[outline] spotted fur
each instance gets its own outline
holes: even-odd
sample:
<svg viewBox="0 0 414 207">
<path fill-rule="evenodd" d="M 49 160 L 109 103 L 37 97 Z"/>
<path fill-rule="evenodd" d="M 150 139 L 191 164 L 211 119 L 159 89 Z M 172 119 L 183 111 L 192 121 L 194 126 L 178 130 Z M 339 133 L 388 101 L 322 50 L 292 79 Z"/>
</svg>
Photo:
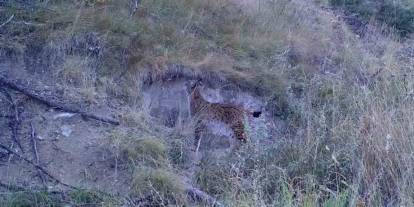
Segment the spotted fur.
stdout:
<svg viewBox="0 0 414 207">
<path fill-rule="evenodd" d="M 199 121 L 197 124 L 195 131 L 196 136 L 196 140 L 199 144 L 200 134 L 206 130 L 203 121 L 215 120 L 223 122 L 229 126 L 232 130 L 235 138 L 245 143 L 247 140 L 244 127 L 244 116 L 248 112 L 241 107 L 228 105 L 219 103 L 210 103 L 204 99 L 200 92 L 199 86 L 197 83 L 192 89 L 190 99 L 190 107 L 192 115 L 197 117 Z M 254 117 L 258 117 L 258 113 L 260 114 L 262 112 L 256 112 L 252 113 L 248 113 L 253 115 Z"/>
</svg>

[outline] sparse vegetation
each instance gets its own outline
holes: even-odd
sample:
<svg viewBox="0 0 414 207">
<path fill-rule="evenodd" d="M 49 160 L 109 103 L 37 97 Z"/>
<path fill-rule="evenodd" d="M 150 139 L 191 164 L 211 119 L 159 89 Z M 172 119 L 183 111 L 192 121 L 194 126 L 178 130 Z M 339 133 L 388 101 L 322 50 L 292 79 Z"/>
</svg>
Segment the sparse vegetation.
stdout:
<svg viewBox="0 0 414 207">
<path fill-rule="evenodd" d="M 169 205 L 167 204 L 182 205 L 185 201 L 185 188 L 183 183 L 181 179 L 173 173 L 163 169 L 153 169 L 141 168 L 135 173 L 133 181 L 131 195 L 136 197 L 147 198 L 150 205 Z"/>
<path fill-rule="evenodd" d="M 391 0 L 378 1 L 372 0 L 330 0 L 331 5 L 341 8 L 352 14 L 358 15 L 363 21 L 367 21 L 376 20 L 387 25 L 392 28 L 396 30 L 399 35 L 403 37 L 407 37 L 409 35 L 414 32 L 414 5 L 412 1 L 402 0 L 395 1 Z"/>
<path fill-rule="evenodd" d="M 132 183 L 132 189 L 130 195 L 133 199 L 138 199 L 149 205 L 156 205 L 181 204 L 185 202 L 184 183 L 180 177 L 175 173 L 170 162 L 170 149 L 168 149 L 165 140 L 154 138 L 138 138 L 131 136 L 124 136 L 119 132 L 114 132 L 110 138 L 110 145 L 113 147 L 112 152 L 120 164 L 127 161 L 133 169 L 134 173 Z"/>
<path fill-rule="evenodd" d="M 153 138 L 152 139 L 150 138 L 151 139 L 146 139 L 140 140 L 135 143 L 135 145 L 129 146 L 130 148 L 126 150 L 127 155 L 130 160 L 140 160 L 147 163 L 151 163 L 153 165 L 162 165 L 166 162 L 167 156 L 167 149 L 165 145 L 162 140 Z"/>
<path fill-rule="evenodd" d="M 45 192 L 17 192 L 15 193 L 10 193 L 10 194 L 6 196 L 1 198 L 0 201 L 1 206 L 10 207 L 27 207 L 31 206 L 36 207 L 52 207 L 59 206 L 59 202 L 58 198 L 52 196 Z"/>
<path fill-rule="evenodd" d="M 71 192 L 70 195 L 71 199 L 73 199 L 73 203 L 76 205 L 99 205 L 104 202 L 101 196 L 101 195 L 96 192 L 83 190 L 76 190 L 78 191 Z"/>
<path fill-rule="evenodd" d="M 186 141 L 181 139 L 177 139 L 172 141 L 169 145 L 170 146 L 168 152 L 169 157 L 171 162 L 176 168 L 180 169 L 184 169 L 188 168 L 191 163 L 191 148 L 189 148 L 187 143 L 184 142 Z"/>
<path fill-rule="evenodd" d="M 166 166 L 168 163 L 168 151 L 167 147 L 162 139 L 154 138 L 141 138 L 130 135 L 126 135 L 115 130 L 109 138 L 109 146 L 111 147 L 111 151 L 117 159 L 121 162 L 129 162 L 133 166 L 137 166 L 144 165 L 148 166 L 159 167 Z"/>
<path fill-rule="evenodd" d="M 5 194 L 0 195 L 0 206 L 5 207 L 59 207 L 71 205 L 78 206 L 110 207 L 120 206 L 120 202 L 118 198 L 95 191 L 81 190 L 76 190 L 68 193 L 60 192 L 32 191 L 26 191 L 12 192 Z"/>
<path fill-rule="evenodd" d="M 182 64 L 196 70 L 217 72 L 242 84 L 252 85 L 270 100 L 267 108 L 275 118 L 280 118 L 287 123 L 286 132 L 275 138 L 271 145 L 258 142 L 250 142 L 228 156 L 206 155 L 195 170 L 194 182 L 204 191 L 229 206 L 414 206 L 414 194 L 414 136 L 414 100 L 413 57 L 406 54 L 405 44 L 383 34 L 365 34 L 375 41 L 367 43 L 352 33 L 345 24 L 328 12 L 324 12 L 310 1 L 271 0 L 254 2 L 246 10 L 237 1 L 223 0 L 141 0 L 137 10 L 132 14 L 130 0 L 115 0 L 78 1 L 36 1 L 29 5 L 19 1 L 9 1 L 0 11 L 1 21 L 13 14 L 15 23 L 4 25 L 0 33 L 0 48 L 15 53 L 28 50 L 38 55 L 32 58 L 44 58 L 44 62 L 33 62 L 51 71 L 50 75 L 66 85 L 80 91 L 91 103 L 95 101 L 97 93 L 104 93 L 106 97 L 123 100 L 129 108 L 121 117 L 123 125 L 143 133 L 114 131 L 109 138 L 110 151 L 118 164 L 127 164 L 133 172 L 131 198 L 145 200 L 150 205 L 186 205 L 182 171 L 189 170 L 192 157 L 187 147 L 188 137 L 174 137 L 173 141 L 159 137 L 154 139 L 150 132 L 156 127 L 148 124 L 140 106 L 140 83 L 136 74 L 148 72 L 159 74 L 167 71 L 169 63 Z M 409 39 L 414 30 L 414 6 L 410 1 L 328 0 L 331 5 L 356 14 L 369 24 L 373 19 L 394 28 L 402 37 Z M 6 206 L 54 206 L 55 199 L 41 193 L 13 194 L 4 199 Z M 73 192 L 70 197 L 77 205 L 102 202 L 101 197 L 94 192 Z M 250 137 L 261 137 L 260 131 Z M 18 21 L 30 22 L 29 26 Z M 174 136 L 166 132 L 165 137 Z"/>
</svg>

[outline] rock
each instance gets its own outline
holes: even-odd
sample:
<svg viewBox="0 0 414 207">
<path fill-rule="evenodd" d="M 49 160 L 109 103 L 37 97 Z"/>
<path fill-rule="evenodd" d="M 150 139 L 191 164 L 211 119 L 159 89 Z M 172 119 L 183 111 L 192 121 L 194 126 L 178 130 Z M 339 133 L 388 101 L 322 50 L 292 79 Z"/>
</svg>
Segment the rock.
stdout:
<svg viewBox="0 0 414 207">
<path fill-rule="evenodd" d="M 66 125 L 62 125 L 60 129 L 61 129 L 61 134 L 66 137 L 69 137 L 73 131 L 70 126 Z"/>
<path fill-rule="evenodd" d="M 74 116 L 76 114 L 72 113 L 60 113 L 56 115 L 52 118 L 55 120 L 61 118 L 70 118 Z"/>
</svg>

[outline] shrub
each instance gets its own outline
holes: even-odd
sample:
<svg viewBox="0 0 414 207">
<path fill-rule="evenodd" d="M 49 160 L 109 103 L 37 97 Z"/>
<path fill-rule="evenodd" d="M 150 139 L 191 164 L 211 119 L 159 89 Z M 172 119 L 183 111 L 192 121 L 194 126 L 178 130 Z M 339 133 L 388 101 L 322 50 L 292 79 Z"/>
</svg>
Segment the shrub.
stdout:
<svg viewBox="0 0 414 207">
<path fill-rule="evenodd" d="M 100 194 L 96 193 L 98 192 L 83 190 L 77 190 L 70 193 L 70 196 L 74 203 L 74 204 L 79 205 L 97 205 L 104 201 L 103 200 Z"/>
<path fill-rule="evenodd" d="M 54 197 L 46 192 L 37 192 L 26 191 L 22 192 L 18 192 L 7 194 L 5 195 L 7 195 L 3 200 L 1 199 L 3 196 L 0 197 L 0 206 L 9 207 L 56 207 L 60 206 L 60 202 L 56 196 Z"/>
<path fill-rule="evenodd" d="M 146 163 L 148 163 L 152 165 L 161 165 L 165 164 L 167 157 L 167 148 L 163 141 L 159 139 L 151 138 L 146 138 L 148 139 L 143 139 L 139 140 L 134 143 L 131 143 L 132 145 L 126 149 L 126 153 L 129 159 L 136 162 L 137 161 L 142 161 Z"/>
<path fill-rule="evenodd" d="M 116 197 L 102 192 L 92 190 L 78 189 L 80 190 L 75 190 L 71 192 L 69 192 L 69 196 L 70 198 L 68 202 L 76 206 L 88 206 L 107 207 L 113 207 L 120 206 L 121 204 L 120 199 Z"/>
<path fill-rule="evenodd" d="M 133 165 L 133 167 L 143 165 L 157 167 L 167 166 L 168 162 L 168 150 L 166 145 L 164 141 L 160 139 L 156 138 L 137 138 L 133 136 L 123 134 L 115 130 L 109 138 L 109 144 L 111 147 L 111 151 L 121 162 L 126 161 Z"/>
<path fill-rule="evenodd" d="M 158 169 L 142 168 L 135 173 L 132 185 L 131 196 L 136 197 L 144 198 L 148 198 L 150 205 L 158 205 L 177 204 L 175 205 L 183 204 L 185 200 L 185 189 L 184 185 L 178 176 L 168 170 Z"/>
<path fill-rule="evenodd" d="M 79 189 L 81 190 L 77 190 L 66 192 L 54 192 L 32 191 L 10 192 L 4 193 L 3 191 L 0 196 L 0 206 L 5 207 L 58 207 L 70 205 L 80 206 L 113 207 L 121 205 L 118 198 L 105 194 L 95 191 L 85 190 Z"/>
<path fill-rule="evenodd" d="M 183 138 L 179 139 L 175 139 L 170 143 L 168 153 L 171 162 L 176 168 L 185 169 L 191 166 L 191 154 L 189 144 L 191 147 L 191 144 L 185 143 L 185 141 L 181 140 L 186 138 Z"/>
<path fill-rule="evenodd" d="M 303 206 L 308 203 L 344 206 L 340 203 L 346 202 L 349 197 L 337 199 L 337 195 L 344 193 L 348 190 L 348 183 L 355 175 L 351 172 L 352 164 L 348 155 L 326 149 L 326 145 L 348 147 L 339 141 L 325 140 L 318 133 L 313 135 L 312 143 L 302 142 L 303 140 L 282 141 L 264 146 L 260 143 L 248 143 L 229 156 L 219 158 L 211 155 L 204 158 L 196 177 L 197 184 L 205 191 L 222 199 L 231 206 L 243 205 L 239 202 L 247 203 L 251 206 L 263 205 L 288 206 Z"/>
<path fill-rule="evenodd" d="M 213 158 L 204 158 L 201 164 L 200 169 L 197 173 L 196 179 L 197 183 L 202 189 L 210 194 L 224 197 L 226 193 L 230 193 L 231 190 L 237 188 L 237 179 L 232 180 L 232 172 L 230 168 L 226 165 L 227 163 L 221 160 L 217 160 Z"/>
</svg>

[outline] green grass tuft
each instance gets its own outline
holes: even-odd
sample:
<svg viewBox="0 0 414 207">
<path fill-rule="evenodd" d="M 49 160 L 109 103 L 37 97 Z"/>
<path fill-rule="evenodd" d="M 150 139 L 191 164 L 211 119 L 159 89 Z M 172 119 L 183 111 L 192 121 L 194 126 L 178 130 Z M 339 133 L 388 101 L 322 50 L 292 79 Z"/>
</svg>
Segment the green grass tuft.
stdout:
<svg viewBox="0 0 414 207">
<path fill-rule="evenodd" d="M 150 169 L 144 168 L 137 171 L 134 175 L 132 187 L 131 195 L 135 197 L 146 197 L 150 195 L 151 199 L 150 203 L 153 205 L 160 204 L 174 204 L 178 205 L 183 203 L 185 200 L 185 189 L 184 185 L 178 176 L 173 173 L 166 170 L 160 169 Z"/>
<path fill-rule="evenodd" d="M 0 197 L 0 205 L 6 207 L 56 207 L 60 206 L 60 204 L 59 200 L 46 192 L 16 192 L 14 193 L 6 194 L 5 199 L 4 197 L 2 201 Z"/>
</svg>

